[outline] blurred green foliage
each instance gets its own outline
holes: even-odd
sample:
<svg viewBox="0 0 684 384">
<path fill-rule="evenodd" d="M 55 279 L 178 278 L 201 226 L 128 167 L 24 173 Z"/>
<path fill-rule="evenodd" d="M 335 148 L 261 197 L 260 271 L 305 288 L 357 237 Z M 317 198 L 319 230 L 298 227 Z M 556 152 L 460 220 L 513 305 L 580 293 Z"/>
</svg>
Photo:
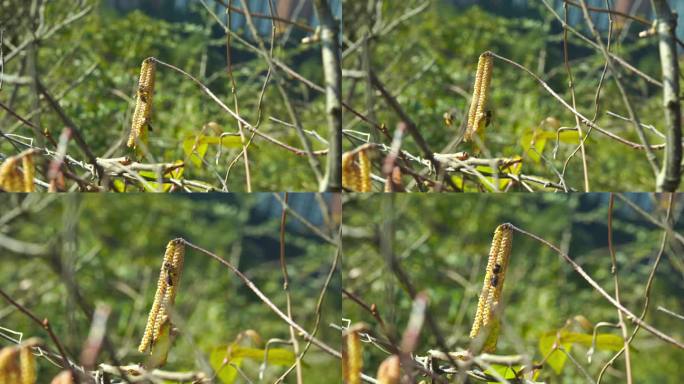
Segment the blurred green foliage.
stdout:
<svg viewBox="0 0 684 384">
<path fill-rule="evenodd" d="M 153 15 L 137 10 L 123 13 L 109 8 L 98 0 L 88 0 L 94 8 L 84 17 L 73 22 L 40 43 L 38 51 L 38 76 L 54 95 L 63 95 L 59 103 L 83 133 L 86 141 L 97 157 L 114 157 L 134 154 L 124 146 L 130 125 L 141 62 L 150 55 L 176 66 L 198 78 L 233 110 L 234 106 L 226 63 L 226 40 L 223 30 L 199 2 L 194 2 L 176 22 L 162 18 L 173 5 L 170 0 Z M 237 122 L 188 78 L 177 72 L 158 65 L 154 98 L 147 162 L 171 162 L 187 159 L 182 147 L 185 138 L 198 136 L 208 122 L 217 122 L 222 132 L 238 133 Z M 253 139 L 249 152 L 253 191 L 294 191 L 319 190 L 306 157 L 296 155 L 257 136 Z M 268 63 L 234 38 L 232 42 L 233 66 L 241 116 L 253 125 L 257 122 L 259 100 L 268 69 Z M 281 80 L 304 129 L 327 138 L 324 98 L 278 70 L 277 75 Z M 274 121 L 270 117 L 292 123 L 272 75 L 263 97 L 259 130 L 295 148 L 303 148 L 294 128 Z M 273 56 L 315 83 L 322 84 L 319 46 L 294 44 L 305 32 L 295 31 L 290 40 L 282 44 L 277 35 Z M 205 163 L 199 167 L 187 161 L 184 178 L 205 181 L 219 188 L 232 160 L 238 156 L 241 148 L 224 148 L 216 165 L 217 146 L 211 146 L 205 157 Z M 33 93 L 28 85 L 14 87 L 6 82 L 2 100 L 22 116 L 27 117 L 32 111 Z M 5 42 L 16 45 L 31 35 L 29 2 L 17 2 L 7 10 L 25 25 L 4 31 Z M 80 9 L 75 3 L 61 0 L 46 3 L 44 20 L 51 27 L 64 19 L 73 9 Z M 41 126 L 57 139 L 64 126 L 55 113 L 42 103 L 43 111 L 38 117 Z M 241 160 L 232 167 L 225 187 L 231 191 L 246 190 L 244 166 Z M 0 128 L 5 132 L 33 138 L 34 132 L 7 114 L 0 121 Z M 23 54 L 6 63 L 4 74 L 26 75 Z M 1 140 L 0 153 L 11 154 L 16 150 L 5 140 Z M 72 142 L 67 152 L 82 160 L 80 150 Z M 314 151 L 328 146 L 309 136 Z M 244 38 L 250 35 L 248 31 L 238 29 L 237 34 Z M 217 134 L 208 128 L 204 134 Z M 265 36 L 267 48 L 271 37 Z"/>
<path fill-rule="evenodd" d="M 345 202 L 343 240 L 344 251 L 343 286 L 369 304 L 375 303 L 383 319 L 400 338 L 409 318 L 412 300 L 389 267 L 381 245 L 384 239 L 391 244 L 389 250 L 397 257 L 416 289 L 428 293 L 431 310 L 451 350 L 466 349 L 469 344 L 469 334 L 481 288 L 493 232 L 498 225 L 507 222 L 539 236 L 565 250 L 597 282 L 610 294 L 614 294 L 610 256 L 607 246 L 608 194 L 536 195 L 474 195 L 421 197 L 417 195 L 398 195 L 351 196 Z M 511 257 L 503 291 L 504 305 L 503 324 L 497 350 L 499 354 L 526 354 L 538 362 L 543 359 L 538 347 L 545 333 L 560 330 L 569 320 L 580 314 L 594 324 L 601 322 L 617 323 L 616 309 L 597 293 L 559 256 L 541 244 L 518 233 L 514 233 Z M 644 304 L 644 289 L 663 235 L 661 231 L 616 198 L 613 219 L 613 236 L 618 266 L 621 302 L 634 313 L 640 314 Z M 684 285 L 680 243 L 672 242 L 667 244 L 653 284 L 647 322 L 678 340 L 684 340 L 684 330 L 681 320 L 657 310 L 661 306 L 678 313 L 684 312 Z M 641 329 L 633 343 L 632 364 L 635 382 L 678 383 L 684 353 Z M 572 356 L 594 379 L 614 352 L 600 350 L 594 353 L 591 363 L 587 362 L 588 346 L 580 344 L 573 345 Z M 554 383 L 584 382 L 584 375 L 568 360 L 558 376 L 548 363 L 542 368 L 539 380 Z M 659 219 L 665 216 L 666 197 L 631 193 L 628 198 Z M 373 317 L 351 300 L 344 299 L 342 316 L 353 323 L 363 321 L 370 325 L 375 333 L 381 335 L 382 331 Z M 386 355 L 371 344 L 365 344 L 365 373 L 372 374 Z M 415 354 L 424 355 L 427 350 L 437 348 L 436 340 L 425 324 Z M 624 359 L 620 358 L 607 374 L 603 383 L 624 383 Z M 680 219 L 682 198 L 678 197 L 673 214 L 675 219 Z M 591 334 L 574 323 L 566 331 Z M 599 332 L 620 336 L 619 329 L 601 328 Z M 678 223 L 675 230 L 681 231 L 682 225 Z M 628 322 L 629 333 L 634 326 Z"/>
<path fill-rule="evenodd" d="M 399 4 L 382 3 L 382 24 L 384 33 L 369 40 L 372 68 L 414 121 L 433 152 L 441 152 L 458 134 L 463 112 L 467 111 L 479 54 L 488 50 L 515 61 L 537 74 L 570 104 L 571 98 L 563 57 L 563 31 L 558 21 L 541 2 L 529 2 L 533 12 L 509 17 L 489 12 L 478 6 L 458 8 L 437 0 L 422 12 L 414 13 L 422 1 L 406 1 Z M 548 117 L 558 119 L 562 127 L 575 127 L 575 117 L 530 76 L 519 69 L 495 59 L 489 105 L 493 114 L 492 124 L 486 130 L 485 143 L 493 156 L 524 156 L 523 173 L 557 181 L 565 160 L 577 147 L 577 143 L 561 142 L 556 158 L 552 157 L 555 140 L 548 140 L 542 152 L 545 160 L 538 161 L 528 152 L 530 132 L 556 131 L 540 123 Z M 594 130 L 586 142 L 587 157 L 591 190 L 653 191 L 655 181 L 643 151 L 634 150 Z M 570 63 L 574 77 L 577 109 L 590 119 L 594 116 L 594 100 L 605 61 L 602 56 L 569 32 Z M 652 125 L 661 132 L 665 130 L 660 89 L 620 67 L 622 81 L 642 123 Z M 631 123 L 607 115 L 608 110 L 627 117 L 627 111 L 611 76 L 607 76 L 602 86 L 598 122 L 602 128 L 635 142 L 640 142 Z M 654 79 L 661 79 L 656 43 L 651 39 L 613 39 L 611 50 Z M 358 16 L 344 18 L 346 35 L 353 43 L 361 40 L 371 24 L 380 20 L 369 21 L 368 1 L 363 0 L 345 0 L 345 15 L 353 14 Z M 359 111 L 367 111 L 364 78 L 347 78 L 344 85 L 350 103 Z M 376 91 L 374 97 L 376 120 L 393 132 L 399 120 Z M 583 174 L 579 152 L 571 161 L 565 176 L 570 187 L 583 191 Z M 362 70 L 360 49 L 345 57 L 343 68 Z M 372 128 L 361 122 L 351 125 L 352 114 L 347 114 L 347 129 L 369 133 Z M 422 155 L 408 134 L 402 147 L 415 155 Z M 450 127 L 445 126 L 442 115 L 449 110 L 455 110 L 455 123 Z M 360 141 L 345 134 L 345 150 L 359 145 Z M 645 129 L 651 145 L 664 140 Z M 451 152 L 473 150 L 466 142 Z M 591 38 L 591 34 L 579 24 L 579 31 Z M 633 34 L 644 28 L 633 24 Z M 380 172 L 379 161 L 375 169 Z"/>
<path fill-rule="evenodd" d="M 230 261 L 247 276 L 285 313 L 286 303 L 279 260 L 280 205 L 271 194 L 236 195 L 204 195 L 200 197 L 150 196 L 142 194 L 123 195 L 115 198 L 91 195 L 34 196 L 0 195 L 0 232 L 7 238 L 47 246 L 46 254 L 31 256 L 13 252 L 0 242 L 0 288 L 42 318 L 47 318 L 69 353 L 77 359 L 89 332 L 92 307 L 104 303 L 112 309 L 106 333 L 122 364 L 142 363 L 145 357 L 137 351 L 153 299 L 165 246 L 170 239 L 181 237 Z M 233 342 L 241 332 L 252 329 L 260 335 L 262 343 L 242 345 L 261 348 L 270 338 L 290 339 L 289 327 L 226 268 L 206 255 L 188 248 L 176 302 L 174 323 L 181 331 L 164 370 L 206 370 L 213 349 Z M 285 253 L 289 275 L 293 318 L 310 332 L 315 324 L 317 301 L 337 251 L 289 216 L 285 234 Z M 339 350 L 339 331 L 327 326 L 340 318 L 340 279 L 337 271 L 324 297 L 317 338 Z M 305 382 L 335 382 L 340 376 L 340 361 L 312 346 L 303 360 Z M 36 336 L 51 344 L 45 332 L 6 302 L 0 303 L 0 326 L 23 334 L 24 338 Z M 292 206 L 310 206 L 299 212 L 326 233 L 313 194 L 290 195 Z M 56 368 L 39 358 L 39 382 L 45 382 L 56 373 Z M 250 378 L 256 378 L 261 360 L 246 359 L 241 367 Z M 268 366 L 265 379 L 270 382 L 284 372 L 285 367 Z M 112 362 L 111 355 L 104 350 L 97 362 Z M 292 350 L 292 346 L 275 344 L 273 348 Z M 293 372 L 286 382 L 295 382 Z M 0 345 L 10 345 L 3 338 Z"/>
</svg>

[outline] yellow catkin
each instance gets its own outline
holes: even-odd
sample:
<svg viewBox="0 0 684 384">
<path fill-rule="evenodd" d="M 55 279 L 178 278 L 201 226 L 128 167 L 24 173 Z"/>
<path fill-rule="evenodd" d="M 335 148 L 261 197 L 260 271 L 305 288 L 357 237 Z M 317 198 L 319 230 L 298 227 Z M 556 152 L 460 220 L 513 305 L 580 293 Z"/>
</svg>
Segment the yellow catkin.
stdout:
<svg viewBox="0 0 684 384">
<path fill-rule="evenodd" d="M 483 285 L 481 293 L 479 297 L 475 319 L 470 334 L 470 338 L 475 338 L 479 333 L 481 327 L 487 300 L 491 286 L 491 279 L 501 241 L 502 233 L 499 227 L 495 231 L 492 241 Z"/>
<path fill-rule="evenodd" d="M 344 362 L 343 367 L 343 376 L 346 384 L 361 384 L 361 374 L 363 366 L 362 353 L 362 347 L 359 332 L 355 330 L 351 330 L 345 336 L 345 353 L 343 357 Z"/>
<path fill-rule="evenodd" d="M 400 363 L 400 358 L 396 355 L 391 355 L 382 362 L 378 369 L 377 380 L 379 384 L 399 384 L 401 376 Z"/>
<path fill-rule="evenodd" d="M 19 367 L 17 364 L 16 357 L 18 352 L 18 348 L 13 346 L 9 347 L 6 347 L 0 350 L 0 383 L 14 383 L 19 382 L 20 372 Z"/>
<path fill-rule="evenodd" d="M 342 185 L 347 190 L 361 192 L 371 192 L 372 185 L 371 180 L 371 163 L 368 154 L 368 145 L 343 154 L 342 159 Z"/>
<path fill-rule="evenodd" d="M 21 384 L 36 384 L 36 367 L 35 358 L 29 346 L 25 346 L 20 349 L 20 362 L 21 380 Z"/>
<path fill-rule="evenodd" d="M 22 157 L 23 177 L 23 186 L 24 192 L 34 192 L 35 190 L 34 178 L 35 174 L 35 168 L 32 154 L 28 153 Z"/>
<path fill-rule="evenodd" d="M 371 164 L 366 150 L 358 152 L 358 160 L 360 169 L 360 173 L 359 182 L 357 189 L 360 192 L 371 192 Z"/>
<path fill-rule="evenodd" d="M 135 108 L 132 119 L 131 129 L 127 145 L 128 147 L 135 148 L 138 139 L 145 135 L 149 125 L 152 109 L 152 102 L 154 90 L 156 67 L 156 63 L 154 58 L 147 58 L 142 62 Z"/>
<path fill-rule="evenodd" d="M 22 174 L 18 167 L 18 157 L 8 157 L 0 166 L 0 188 L 6 192 L 24 192 L 24 182 Z"/>
<path fill-rule="evenodd" d="M 485 110 L 489 93 L 489 88 L 491 80 L 493 63 L 493 58 L 489 52 L 485 52 L 479 57 L 475 81 L 473 91 L 473 95 L 468 115 L 467 127 L 463 141 L 469 141 L 479 130 L 481 120 L 485 118 Z"/>
<path fill-rule="evenodd" d="M 480 98 L 480 91 L 482 80 L 483 69 L 485 60 L 482 55 L 479 58 L 473 88 L 473 94 L 471 99 L 471 103 L 468 114 L 467 127 L 465 134 L 466 136 L 466 140 L 469 139 L 470 133 L 475 120 L 477 110 L 477 106 Z"/>
<path fill-rule="evenodd" d="M 360 177 L 360 170 L 359 166 L 355 162 L 355 153 L 351 152 L 343 153 L 342 160 L 342 181 L 343 187 L 347 189 L 352 191 L 356 190 L 359 183 Z"/>
<path fill-rule="evenodd" d="M 160 328 L 166 317 L 170 316 L 170 308 L 174 303 L 177 292 L 183 265 L 185 247 L 182 239 L 174 239 L 167 244 L 158 281 L 157 288 L 144 333 L 138 349 L 141 353 L 145 353 L 148 349 L 153 346 L 159 336 Z"/>
<path fill-rule="evenodd" d="M 499 329 L 499 319 L 500 313 L 496 313 L 500 302 L 505 276 L 509 261 L 512 244 L 512 230 L 509 224 L 501 224 L 495 231 L 490 252 L 482 291 L 479 298 L 478 305 L 470 336 L 471 338 L 475 338 L 479 335 L 482 328 L 486 327 L 489 333 L 483 347 L 483 351 L 491 353 L 495 352 Z"/>
</svg>

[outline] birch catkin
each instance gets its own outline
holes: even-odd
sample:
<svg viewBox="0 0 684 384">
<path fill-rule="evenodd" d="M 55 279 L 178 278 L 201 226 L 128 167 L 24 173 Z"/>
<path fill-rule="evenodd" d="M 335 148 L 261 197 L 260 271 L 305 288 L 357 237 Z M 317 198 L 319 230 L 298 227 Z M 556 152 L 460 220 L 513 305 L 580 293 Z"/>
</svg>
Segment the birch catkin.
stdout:
<svg viewBox="0 0 684 384">
<path fill-rule="evenodd" d="M 23 179 L 20 171 L 18 167 L 17 157 L 8 157 L 0 166 L 0 188 L 7 192 L 23 192 Z"/>
<path fill-rule="evenodd" d="M 185 246 L 182 239 L 174 239 L 167 244 L 158 281 L 157 288 L 144 333 L 138 349 L 141 353 L 145 353 L 149 348 L 153 347 L 159 336 L 161 326 L 170 316 L 170 311 L 175 301 L 183 265 Z"/>
<path fill-rule="evenodd" d="M 35 169 L 32 156 L 33 154 L 32 149 L 21 153 L 15 156 L 9 157 L 0 165 L 0 189 L 7 192 L 33 192 L 35 189 L 34 179 Z M 21 160 L 23 170 L 19 166 L 19 160 Z"/>
<path fill-rule="evenodd" d="M 360 192 L 371 192 L 371 164 L 366 150 L 363 150 L 358 153 L 358 158 L 360 170 L 360 176 L 359 183 L 356 189 Z"/>
<path fill-rule="evenodd" d="M 142 62 L 135 108 L 132 119 L 132 124 L 127 146 L 133 148 L 137 147 L 137 141 L 146 134 L 150 121 L 152 109 L 152 102 L 154 90 L 156 67 L 155 59 L 150 57 L 146 59 Z"/>
<path fill-rule="evenodd" d="M 345 347 L 343 355 L 343 376 L 345 384 L 361 384 L 362 358 L 362 347 L 358 330 L 349 330 L 345 336 Z"/>
<path fill-rule="evenodd" d="M 23 345 L 7 347 L 0 350 L 0 384 L 36 384 L 36 369 L 35 358 L 31 350 L 32 343 L 24 344 Z"/>
<path fill-rule="evenodd" d="M 35 168 L 32 154 L 28 153 L 22 157 L 23 179 L 24 192 L 34 192 L 35 190 L 34 178 L 35 172 Z"/>
<path fill-rule="evenodd" d="M 501 224 L 495 231 L 490 251 L 482 290 L 478 302 L 475 318 L 471 329 L 470 336 L 473 339 L 479 336 L 483 328 L 487 329 L 488 334 L 483 347 L 484 352 L 492 353 L 495 352 L 498 336 L 500 311 L 499 306 L 504 280 L 510 257 L 512 240 L 512 230 L 509 224 Z"/>
<path fill-rule="evenodd" d="M 369 147 L 360 147 L 354 150 L 344 153 L 342 157 L 342 184 L 345 189 L 360 192 L 371 192 L 371 163 L 368 154 Z"/>
<path fill-rule="evenodd" d="M 14 346 L 9 346 L 11 347 L 6 347 L 0 350 L 0 383 L 14 383 L 19 382 L 20 376 L 21 375 L 20 368 L 17 363 L 16 358 L 18 352 L 18 348 Z"/>
<path fill-rule="evenodd" d="M 29 346 L 23 346 L 20 350 L 19 355 L 20 362 L 21 380 L 21 384 L 36 384 L 36 367 L 35 358 Z"/>
<path fill-rule="evenodd" d="M 493 63 L 493 58 L 489 52 L 485 52 L 479 56 L 471 103 L 468 114 L 467 127 L 464 137 L 464 141 L 470 141 L 475 134 L 479 133 L 480 127 L 486 115 L 486 106 L 489 94 L 489 88 L 491 80 Z"/>
</svg>

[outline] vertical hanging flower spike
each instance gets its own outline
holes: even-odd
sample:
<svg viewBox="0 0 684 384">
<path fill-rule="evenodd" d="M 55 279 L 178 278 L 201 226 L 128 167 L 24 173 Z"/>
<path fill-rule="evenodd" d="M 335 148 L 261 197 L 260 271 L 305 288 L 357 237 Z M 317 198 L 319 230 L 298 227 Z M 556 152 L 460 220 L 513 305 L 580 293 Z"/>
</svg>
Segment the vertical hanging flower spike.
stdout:
<svg viewBox="0 0 684 384">
<path fill-rule="evenodd" d="M 33 161 L 33 150 L 27 150 L 15 156 L 9 157 L 0 165 L 0 189 L 6 192 L 33 192 L 35 189 L 34 179 L 35 169 Z M 20 160 L 22 165 L 19 168 Z"/>
<path fill-rule="evenodd" d="M 343 350 L 343 378 L 345 384 L 361 384 L 361 373 L 363 365 L 362 348 L 359 332 L 360 331 L 353 327 L 347 331 L 344 337 L 345 339 L 345 347 Z"/>
<path fill-rule="evenodd" d="M 499 322 L 501 314 L 500 304 L 504 280 L 510 257 L 512 241 L 512 228 L 507 224 L 502 224 L 496 229 L 494 234 L 487 264 L 483 286 L 479 299 L 475 317 L 469 338 L 474 339 L 479 336 L 484 329 L 488 334 L 483 346 L 483 351 L 490 353 L 495 352 L 499 329 Z"/>
<path fill-rule="evenodd" d="M 136 96 L 136 102 L 135 109 L 133 114 L 130 134 L 127 143 L 127 147 L 136 148 L 138 140 L 143 140 L 146 136 L 150 121 L 152 109 L 152 102 L 154 90 L 156 69 L 156 64 L 155 59 L 150 57 L 146 59 L 142 62 L 138 88 Z"/>
<path fill-rule="evenodd" d="M 479 57 L 473 90 L 473 94 L 468 114 L 467 126 L 463 141 L 470 141 L 475 134 L 481 133 L 486 117 L 486 106 L 489 94 L 489 88 L 491 80 L 493 63 L 493 58 L 489 52 L 485 52 Z"/>
<path fill-rule="evenodd" d="M 371 192 L 371 164 L 366 150 L 363 150 L 358 153 L 358 157 L 360 172 L 359 185 L 358 183 L 357 190 L 360 192 Z"/>
<path fill-rule="evenodd" d="M 34 178 L 35 174 L 35 166 L 33 160 L 33 155 L 30 153 L 28 153 L 22 157 L 23 179 L 24 192 L 34 192 L 35 190 Z"/>
<path fill-rule="evenodd" d="M 172 306 L 174 305 L 183 266 L 185 247 L 184 243 L 182 239 L 174 239 L 168 243 L 166 249 L 163 259 L 154 300 L 148 316 L 146 327 L 141 342 L 138 349 L 141 353 L 152 352 L 159 339 L 162 332 L 162 326 L 166 326 L 169 333 L 171 328 L 170 318 Z"/>
<path fill-rule="evenodd" d="M 368 155 L 369 148 L 367 146 L 363 146 L 351 151 L 344 153 L 342 157 L 342 184 L 345 189 L 360 192 L 371 192 L 371 164 Z"/>
<path fill-rule="evenodd" d="M 20 362 L 21 380 L 21 384 L 36 384 L 36 367 L 35 358 L 29 346 L 24 346 L 20 349 L 19 356 Z"/>
</svg>

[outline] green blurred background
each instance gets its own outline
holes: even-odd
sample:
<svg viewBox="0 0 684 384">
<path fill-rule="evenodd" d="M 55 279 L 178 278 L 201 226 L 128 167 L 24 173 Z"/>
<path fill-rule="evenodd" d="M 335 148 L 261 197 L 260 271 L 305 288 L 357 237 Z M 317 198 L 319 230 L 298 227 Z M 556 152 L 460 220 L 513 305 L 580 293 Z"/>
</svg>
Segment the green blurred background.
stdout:
<svg viewBox="0 0 684 384">
<path fill-rule="evenodd" d="M 507 222 L 538 235 L 563 249 L 612 296 L 614 291 L 607 245 L 608 194 L 534 195 L 473 195 L 424 197 L 401 194 L 396 195 L 350 196 L 344 203 L 343 245 L 345 253 L 343 273 L 343 286 L 369 304 L 376 303 L 379 312 L 400 338 L 410 315 L 411 300 L 385 262 L 380 244 L 384 236 L 393 243 L 392 250 L 418 290 L 427 292 L 432 312 L 451 350 L 466 349 L 470 343 L 468 337 L 481 287 L 493 232 L 498 225 Z M 514 232 L 511 256 L 503 291 L 505 305 L 504 322 L 497 350 L 498 354 L 526 354 L 538 362 L 543 358 L 538 345 L 543 334 L 561 329 L 569 319 L 581 314 L 594 324 L 602 321 L 617 323 L 617 311 L 555 253 L 539 243 Z M 662 232 L 616 197 L 613 227 L 622 303 L 634 313 L 640 314 L 644 304 L 644 288 L 662 237 Z M 684 311 L 684 273 L 681 243 L 668 243 L 655 277 L 646 321 L 679 341 L 684 339 L 684 324 L 681 320 L 657 310 L 661 306 L 680 314 Z M 635 382 L 678 383 L 684 352 L 641 330 L 633 342 L 632 363 Z M 571 354 L 595 381 L 599 370 L 615 352 L 599 350 L 588 364 L 585 345 L 573 345 Z M 547 364 L 538 380 L 550 383 L 569 383 L 586 382 L 584 375 L 568 360 L 559 375 Z M 666 197 L 643 194 L 628 194 L 626 198 L 661 220 L 665 215 Z M 354 323 L 364 321 L 380 336 L 381 329 L 370 315 L 346 297 L 343 303 L 343 317 Z M 370 344 L 364 344 L 365 373 L 373 375 L 385 354 Z M 624 359 L 619 359 L 612 370 L 608 370 L 604 383 L 625 383 Z M 415 353 L 424 356 L 427 350 L 438 347 L 426 324 Z M 682 199 L 679 195 L 673 213 L 675 220 L 681 216 Z M 618 329 L 600 328 L 601 333 L 621 335 Z M 590 334 L 573 324 L 568 330 Z M 385 229 L 391 222 L 395 231 Z M 681 222 L 674 227 L 681 232 Z"/>
<path fill-rule="evenodd" d="M 280 204 L 272 194 L 180 196 L 153 196 L 137 194 L 114 197 L 87 195 L 30 196 L 0 195 L 0 285 L 4 291 L 42 318 L 47 317 L 67 350 L 77 361 L 90 327 L 90 313 L 86 315 L 77 299 L 79 294 L 87 307 L 102 303 L 112 307 L 106 334 L 116 350 L 118 360 L 125 364 L 141 363 L 145 360 L 137 350 L 154 294 L 165 247 L 170 239 L 181 237 L 230 261 L 245 274 L 282 310 L 286 308 L 279 259 Z M 176 303 L 177 314 L 174 321 L 181 333 L 169 355 L 167 370 L 204 370 L 212 348 L 231 344 L 240 332 L 253 329 L 261 336 L 263 343 L 273 338 L 289 339 L 289 326 L 269 309 L 228 269 L 202 253 L 187 248 L 184 268 Z M 309 332 L 313 328 L 317 301 L 337 250 L 289 215 L 285 235 L 287 261 L 294 319 Z M 334 275 L 323 301 L 318 338 L 339 351 L 339 331 L 327 326 L 340 318 L 340 271 Z M 340 378 L 340 361 L 312 346 L 303 361 L 305 382 L 334 382 Z M 0 304 L 0 323 L 4 334 L 14 331 L 23 333 L 24 338 L 38 336 L 51 346 L 46 333 L 3 300 Z M 290 205 L 325 234 L 338 233 L 325 223 L 314 194 L 290 194 Z M 43 249 L 39 254 L 29 255 L 12 251 L 7 238 L 33 244 Z M 46 382 L 57 372 L 55 367 L 38 357 L 39 382 Z M 252 380 L 256 380 L 259 361 L 246 359 L 241 367 Z M 339 206 L 333 195 L 322 195 L 331 208 L 332 220 L 339 220 Z M 270 365 L 263 380 L 272 382 L 286 367 Z M 104 351 L 97 361 L 112 363 L 111 356 Z M 290 346 L 276 345 L 271 347 L 292 350 Z M 3 337 L 0 346 L 11 345 Z M 294 373 L 286 381 L 294 382 Z"/>
</svg>

